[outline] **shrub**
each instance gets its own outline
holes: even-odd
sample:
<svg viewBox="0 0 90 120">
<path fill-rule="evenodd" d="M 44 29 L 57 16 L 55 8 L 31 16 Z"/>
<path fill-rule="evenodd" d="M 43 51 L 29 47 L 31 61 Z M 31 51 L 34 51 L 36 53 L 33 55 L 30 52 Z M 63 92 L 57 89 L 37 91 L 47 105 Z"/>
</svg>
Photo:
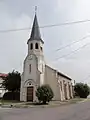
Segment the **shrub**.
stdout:
<svg viewBox="0 0 90 120">
<path fill-rule="evenodd" d="M 15 100 L 19 101 L 20 99 L 20 92 L 6 92 L 3 96 L 3 100 Z"/>
<path fill-rule="evenodd" d="M 47 104 L 45 103 L 51 101 L 54 96 L 54 94 L 50 86 L 48 85 L 41 85 L 43 86 L 39 86 L 36 92 L 36 95 L 39 101 L 39 102 L 43 102 L 43 104 Z"/>
<path fill-rule="evenodd" d="M 81 98 L 87 98 L 88 94 L 89 96 L 90 90 L 90 89 L 88 85 L 83 83 L 76 83 L 76 85 L 74 87 L 75 94 Z"/>
</svg>

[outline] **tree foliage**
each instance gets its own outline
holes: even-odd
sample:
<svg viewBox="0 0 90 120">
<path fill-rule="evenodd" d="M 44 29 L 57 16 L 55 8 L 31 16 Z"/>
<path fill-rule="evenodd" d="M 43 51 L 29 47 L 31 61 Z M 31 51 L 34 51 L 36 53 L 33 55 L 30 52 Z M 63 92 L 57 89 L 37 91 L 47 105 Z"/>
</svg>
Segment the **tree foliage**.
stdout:
<svg viewBox="0 0 90 120">
<path fill-rule="evenodd" d="M 90 89 L 88 85 L 83 83 L 76 83 L 76 85 L 74 87 L 75 94 L 81 98 L 87 98 L 87 97 L 90 93 Z"/>
<path fill-rule="evenodd" d="M 47 104 L 45 103 L 51 101 L 54 96 L 54 94 L 50 86 L 48 85 L 41 85 L 43 86 L 39 86 L 36 92 L 36 95 L 39 101 L 42 102 L 44 103 L 42 104 Z"/>
<path fill-rule="evenodd" d="M 13 71 L 10 73 L 8 73 L 7 77 L 2 78 L 4 79 L 4 80 L 2 84 L 3 87 L 7 90 L 12 92 L 19 91 L 20 91 L 21 77 L 20 73 L 17 71 Z"/>
</svg>

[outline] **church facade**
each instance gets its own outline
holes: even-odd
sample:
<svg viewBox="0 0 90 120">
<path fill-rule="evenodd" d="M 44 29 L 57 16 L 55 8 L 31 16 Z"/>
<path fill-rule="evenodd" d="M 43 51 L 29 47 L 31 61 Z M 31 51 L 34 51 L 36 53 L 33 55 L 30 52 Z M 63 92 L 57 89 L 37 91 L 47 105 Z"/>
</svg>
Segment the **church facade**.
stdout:
<svg viewBox="0 0 90 120">
<path fill-rule="evenodd" d="M 28 46 L 28 52 L 27 56 L 24 61 L 23 70 L 23 72 L 21 78 L 21 82 L 20 97 L 20 101 L 37 101 L 37 98 L 35 94 L 38 87 L 44 84 L 49 84 L 52 89 L 54 93 L 54 97 L 53 100 L 55 100 L 64 101 L 64 100 L 73 98 L 73 92 L 72 83 L 72 79 L 69 77 L 63 74 L 57 70 L 56 70 L 45 64 L 43 49 L 44 42 L 41 37 L 38 23 L 37 19 L 37 15 L 35 14 L 34 20 L 32 28 L 31 35 L 27 42 Z"/>
</svg>

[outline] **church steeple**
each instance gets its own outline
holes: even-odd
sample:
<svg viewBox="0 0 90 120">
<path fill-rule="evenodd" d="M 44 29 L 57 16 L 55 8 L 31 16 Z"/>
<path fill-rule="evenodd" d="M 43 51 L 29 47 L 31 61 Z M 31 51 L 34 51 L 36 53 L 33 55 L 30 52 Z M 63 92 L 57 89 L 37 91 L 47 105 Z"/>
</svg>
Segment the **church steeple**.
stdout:
<svg viewBox="0 0 90 120">
<path fill-rule="evenodd" d="M 41 36 L 38 23 L 37 16 L 36 12 L 35 11 L 35 15 L 32 28 L 30 38 L 29 38 L 27 43 L 28 45 L 28 55 L 32 54 L 39 55 L 43 55 L 43 45 L 44 43 L 41 37 Z"/>
<path fill-rule="evenodd" d="M 38 23 L 37 16 L 35 12 L 35 15 L 33 24 L 30 37 L 29 39 L 30 41 L 35 40 L 42 41 L 44 43 L 42 39 L 41 40 L 41 36 Z"/>
</svg>

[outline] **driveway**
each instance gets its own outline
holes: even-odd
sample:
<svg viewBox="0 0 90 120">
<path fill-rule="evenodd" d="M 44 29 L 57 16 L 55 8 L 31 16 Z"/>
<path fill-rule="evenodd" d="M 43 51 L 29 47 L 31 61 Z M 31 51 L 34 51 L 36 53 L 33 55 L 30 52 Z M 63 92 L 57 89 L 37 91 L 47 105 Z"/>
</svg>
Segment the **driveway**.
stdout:
<svg viewBox="0 0 90 120">
<path fill-rule="evenodd" d="M 90 101 L 85 102 L 76 104 L 68 105 L 59 107 L 49 108 L 33 108 L 17 109 L 14 108 L 10 109 L 0 108 L 0 120 L 90 120 Z"/>
</svg>

